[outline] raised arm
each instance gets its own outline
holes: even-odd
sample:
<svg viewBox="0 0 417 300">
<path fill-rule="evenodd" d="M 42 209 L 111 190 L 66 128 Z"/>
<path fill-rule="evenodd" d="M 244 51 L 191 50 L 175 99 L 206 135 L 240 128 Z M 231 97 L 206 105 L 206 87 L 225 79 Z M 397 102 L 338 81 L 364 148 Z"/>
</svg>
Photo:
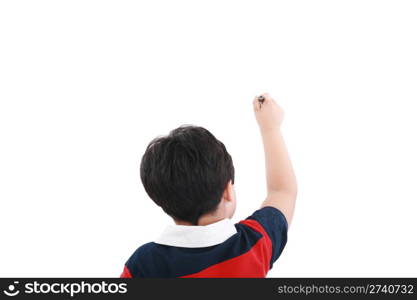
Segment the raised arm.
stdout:
<svg viewBox="0 0 417 300">
<path fill-rule="evenodd" d="M 281 124 L 283 120 L 284 113 L 280 106 L 267 94 L 263 94 L 264 100 L 261 105 L 256 96 L 253 102 L 254 112 L 259 126 L 264 146 L 267 187 L 267 196 L 261 207 L 271 206 L 280 210 L 285 216 L 290 225 L 293 215 L 297 193 L 297 182 L 281 131 Z"/>
</svg>

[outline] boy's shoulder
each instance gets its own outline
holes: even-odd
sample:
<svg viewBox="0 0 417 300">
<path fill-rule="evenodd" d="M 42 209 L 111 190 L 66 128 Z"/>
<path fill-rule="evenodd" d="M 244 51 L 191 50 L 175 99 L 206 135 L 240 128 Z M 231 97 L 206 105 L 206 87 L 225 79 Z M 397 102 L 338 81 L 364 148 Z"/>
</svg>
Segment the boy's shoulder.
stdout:
<svg viewBox="0 0 417 300">
<path fill-rule="evenodd" d="M 129 272 L 132 277 L 136 277 L 137 275 L 146 271 L 148 267 L 154 263 L 152 262 L 163 260 L 164 256 L 158 255 L 158 249 L 162 246 L 153 242 L 148 242 L 138 247 L 129 258 L 126 263 L 126 267 L 128 268 Z"/>
<path fill-rule="evenodd" d="M 205 270 L 211 270 L 220 268 L 220 272 L 231 272 L 230 266 L 231 262 L 239 262 L 232 269 L 244 268 L 244 270 L 256 268 L 256 272 L 248 273 L 247 276 L 257 275 L 266 273 L 281 253 L 286 243 L 287 223 L 283 214 L 274 207 L 265 207 L 255 211 L 252 215 L 238 223 L 228 225 L 236 228 L 235 233 L 219 244 L 209 246 L 193 248 L 176 245 L 169 245 L 151 242 L 139 246 L 126 263 L 126 267 L 132 277 L 179 277 L 191 274 L 207 275 Z M 184 240 L 189 240 L 192 236 L 187 236 L 187 232 L 184 232 Z M 221 234 L 213 232 L 214 236 Z M 254 265 L 261 263 L 258 268 Z"/>
<path fill-rule="evenodd" d="M 129 258 L 129 261 L 138 261 L 138 259 L 145 260 L 156 255 L 158 248 L 162 245 L 157 244 L 154 242 L 148 242 L 138 247 Z"/>
</svg>

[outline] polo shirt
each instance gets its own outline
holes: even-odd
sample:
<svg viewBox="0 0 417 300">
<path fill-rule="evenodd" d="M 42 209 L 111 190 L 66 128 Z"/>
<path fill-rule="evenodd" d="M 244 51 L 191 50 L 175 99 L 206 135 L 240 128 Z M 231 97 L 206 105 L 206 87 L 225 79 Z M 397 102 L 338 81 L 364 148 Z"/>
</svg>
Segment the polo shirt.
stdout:
<svg viewBox="0 0 417 300">
<path fill-rule="evenodd" d="M 208 225 L 202 226 L 169 225 L 155 241 L 140 246 L 125 263 L 122 278 L 142 277 L 153 278 L 181 278 L 193 277 L 198 278 L 247 277 L 265 277 L 282 252 L 287 242 L 288 223 L 282 212 L 274 207 L 267 206 L 256 211 L 249 217 L 235 224 L 228 218 Z"/>
</svg>

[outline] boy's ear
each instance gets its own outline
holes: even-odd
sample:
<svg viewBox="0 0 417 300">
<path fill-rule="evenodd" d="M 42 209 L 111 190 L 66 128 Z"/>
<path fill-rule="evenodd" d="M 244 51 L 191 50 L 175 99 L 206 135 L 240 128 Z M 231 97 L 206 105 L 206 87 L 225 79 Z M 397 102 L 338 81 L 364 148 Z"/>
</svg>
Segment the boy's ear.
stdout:
<svg viewBox="0 0 417 300">
<path fill-rule="evenodd" d="M 233 187 L 232 180 L 229 180 L 223 193 L 223 198 L 227 201 L 232 201 L 233 199 Z"/>
</svg>

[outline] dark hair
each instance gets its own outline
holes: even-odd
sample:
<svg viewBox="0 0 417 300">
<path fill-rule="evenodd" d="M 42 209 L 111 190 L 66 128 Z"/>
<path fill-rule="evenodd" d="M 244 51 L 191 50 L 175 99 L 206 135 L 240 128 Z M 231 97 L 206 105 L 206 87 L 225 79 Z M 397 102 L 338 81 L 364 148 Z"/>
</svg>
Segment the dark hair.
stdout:
<svg viewBox="0 0 417 300">
<path fill-rule="evenodd" d="M 234 184 L 234 169 L 233 162 L 223 143 L 218 140 L 205 128 L 189 125 L 183 125 L 171 131 L 168 135 L 153 139 L 147 147 L 142 159 L 140 167 L 140 176 L 145 189 L 150 198 L 168 214 L 175 219 L 189 222 L 196 225 L 200 216 L 215 210 L 220 202 L 223 192 L 230 179 Z"/>
</svg>

